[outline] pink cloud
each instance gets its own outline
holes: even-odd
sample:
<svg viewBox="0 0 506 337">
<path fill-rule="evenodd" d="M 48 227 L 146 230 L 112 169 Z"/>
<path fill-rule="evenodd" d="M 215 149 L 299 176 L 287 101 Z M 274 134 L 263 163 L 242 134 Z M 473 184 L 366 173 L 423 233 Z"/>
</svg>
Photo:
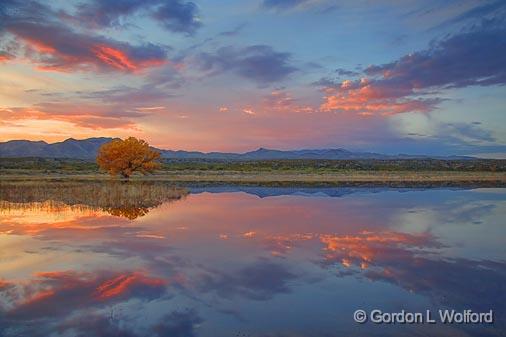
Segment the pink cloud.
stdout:
<svg viewBox="0 0 506 337">
<path fill-rule="evenodd" d="M 274 90 L 268 95 L 263 99 L 262 106 L 263 110 L 267 111 L 288 112 L 302 112 L 311 113 L 316 111 L 316 109 L 308 105 L 304 105 L 298 104 L 297 100 L 291 96 L 291 94 L 285 91 L 279 90 Z"/>
<path fill-rule="evenodd" d="M 354 112 L 363 116 L 368 116 L 376 114 L 383 115 L 391 115 L 409 112 L 428 112 L 434 109 L 436 104 L 441 101 L 437 99 L 426 99 L 410 98 L 409 95 L 414 94 L 413 89 L 409 86 L 384 86 L 380 85 L 376 82 L 363 79 L 354 81 L 348 80 L 343 81 L 339 87 L 328 87 L 324 89 L 325 94 L 324 101 L 320 106 L 320 110 L 326 112 Z"/>
<path fill-rule="evenodd" d="M 51 71 L 66 72 L 79 70 L 90 71 L 115 71 L 131 73 L 136 73 L 148 68 L 160 66 L 168 62 L 164 48 L 153 44 L 146 44 L 136 46 L 95 35 L 86 35 L 63 25 L 38 23 L 20 20 L 6 24 L 6 30 L 20 41 L 25 50 L 25 57 L 37 65 L 37 69 L 45 71 Z"/>
</svg>

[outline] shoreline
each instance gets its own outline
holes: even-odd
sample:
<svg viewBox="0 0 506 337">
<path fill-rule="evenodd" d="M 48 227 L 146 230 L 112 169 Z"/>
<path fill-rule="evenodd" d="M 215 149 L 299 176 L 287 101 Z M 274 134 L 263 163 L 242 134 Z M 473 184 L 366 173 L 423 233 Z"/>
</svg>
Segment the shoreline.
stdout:
<svg viewBox="0 0 506 337">
<path fill-rule="evenodd" d="M 305 186 L 320 187 L 359 186 L 426 187 L 506 187 L 506 172 L 475 172 L 453 171 L 355 171 L 318 173 L 276 172 L 267 172 L 251 173 L 228 171 L 207 171 L 203 172 L 189 171 L 164 171 L 152 175 L 144 176 L 134 175 L 129 181 L 136 182 L 150 181 L 169 182 L 179 185 L 233 185 L 256 186 Z M 26 173 L 6 174 L 0 171 L 0 183 L 40 181 L 120 181 L 120 179 L 112 177 L 106 174 L 60 174 L 36 172 Z"/>
</svg>

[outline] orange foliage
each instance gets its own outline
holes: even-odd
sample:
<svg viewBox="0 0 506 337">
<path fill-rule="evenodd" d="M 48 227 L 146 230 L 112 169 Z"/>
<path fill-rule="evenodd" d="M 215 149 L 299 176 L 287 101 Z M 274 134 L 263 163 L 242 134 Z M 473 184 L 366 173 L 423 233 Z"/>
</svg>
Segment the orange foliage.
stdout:
<svg viewBox="0 0 506 337">
<path fill-rule="evenodd" d="M 124 140 L 117 139 L 105 144 L 100 147 L 96 160 L 99 167 L 112 175 L 120 174 L 124 178 L 129 178 L 134 172 L 138 172 L 145 174 L 152 172 L 160 166 L 157 161 L 160 157 L 160 153 L 151 149 L 146 141 L 130 137 Z"/>
</svg>

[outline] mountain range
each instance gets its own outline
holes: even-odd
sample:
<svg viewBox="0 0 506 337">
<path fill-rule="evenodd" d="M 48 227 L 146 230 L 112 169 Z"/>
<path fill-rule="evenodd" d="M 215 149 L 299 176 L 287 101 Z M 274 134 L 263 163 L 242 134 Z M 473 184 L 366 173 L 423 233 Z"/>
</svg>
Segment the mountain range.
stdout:
<svg viewBox="0 0 506 337">
<path fill-rule="evenodd" d="M 448 159 L 469 159 L 473 157 L 455 156 L 450 156 L 446 157 L 434 156 L 408 155 L 403 154 L 397 155 L 389 155 L 367 152 L 353 152 L 340 148 L 328 149 L 279 150 L 260 148 L 254 151 L 242 153 L 235 153 L 213 152 L 206 153 L 194 151 L 179 151 L 159 149 L 154 148 L 161 152 L 162 158 L 169 159 L 203 159 L 226 160 L 262 160 L 285 159 L 412 159 L 425 158 Z M 114 139 L 112 138 L 101 137 L 78 140 L 71 138 L 61 142 L 49 143 L 43 141 L 13 140 L 5 142 L 0 142 L 0 157 L 29 157 L 62 158 L 89 159 L 95 158 L 99 148 L 101 145 Z"/>
</svg>

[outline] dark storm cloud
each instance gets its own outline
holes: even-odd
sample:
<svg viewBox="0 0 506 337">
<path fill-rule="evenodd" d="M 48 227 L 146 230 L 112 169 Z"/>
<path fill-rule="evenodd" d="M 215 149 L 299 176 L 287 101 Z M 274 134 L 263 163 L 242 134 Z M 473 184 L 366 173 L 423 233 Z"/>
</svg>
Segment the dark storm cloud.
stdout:
<svg viewBox="0 0 506 337">
<path fill-rule="evenodd" d="M 227 47 L 223 47 L 212 53 L 201 53 L 198 57 L 198 62 L 201 70 L 214 74 L 231 71 L 242 77 L 246 78 L 261 84 L 267 84 L 280 81 L 286 78 L 297 69 L 289 64 L 291 54 L 282 52 L 275 51 L 272 47 L 264 45 L 254 45 L 243 48 Z"/>
</svg>

